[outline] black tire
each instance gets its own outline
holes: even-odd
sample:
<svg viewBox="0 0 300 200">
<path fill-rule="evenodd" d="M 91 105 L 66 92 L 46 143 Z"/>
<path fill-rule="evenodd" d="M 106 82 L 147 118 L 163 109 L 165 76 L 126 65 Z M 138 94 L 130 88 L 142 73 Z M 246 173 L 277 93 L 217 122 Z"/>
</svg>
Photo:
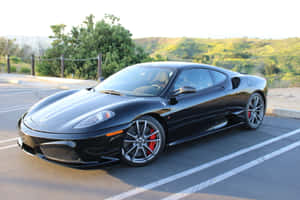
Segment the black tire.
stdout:
<svg viewBox="0 0 300 200">
<path fill-rule="evenodd" d="M 132 125 L 126 133 L 124 137 L 120 155 L 122 161 L 128 165 L 137 167 L 144 166 L 156 160 L 163 151 L 165 147 L 166 140 L 165 131 L 162 125 L 154 118 L 150 116 L 144 116 L 134 121 Z"/>
<path fill-rule="evenodd" d="M 265 102 L 263 97 L 261 94 L 256 92 L 251 95 L 246 106 L 245 113 L 245 127 L 249 129 L 255 129 L 259 128 L 263 121 L 265 113 Z"/>
</svg>

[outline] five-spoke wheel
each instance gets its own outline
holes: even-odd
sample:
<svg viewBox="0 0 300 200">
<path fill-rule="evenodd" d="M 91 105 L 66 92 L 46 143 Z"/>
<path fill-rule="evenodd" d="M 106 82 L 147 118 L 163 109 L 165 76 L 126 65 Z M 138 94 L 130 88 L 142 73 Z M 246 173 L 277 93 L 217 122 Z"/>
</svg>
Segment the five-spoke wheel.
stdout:
<svg viewBox="0 0 300 200">
<path fill-rule="evenodd" d="M 123 144 L 121 150 L 121 157 L 123 161 L 130 165 L 137 166 L 143 166 L 156 159 L 161 152 L 164 148 L 165 144 L 165 132 L 162 126 L 157 120 L 150 116 L 143 116 L 133 122 L 132 126 L 129 128 L 124 137 Z"/>
</svg>

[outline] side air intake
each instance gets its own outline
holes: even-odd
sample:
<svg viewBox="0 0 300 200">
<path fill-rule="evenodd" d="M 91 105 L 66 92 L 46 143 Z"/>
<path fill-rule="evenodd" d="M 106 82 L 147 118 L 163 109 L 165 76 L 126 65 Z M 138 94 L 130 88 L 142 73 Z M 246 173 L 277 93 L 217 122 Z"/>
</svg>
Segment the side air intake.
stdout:
<svg viewBox="0 0 300 200">
<path fill-rule="evenodd" d="M 239 77 L 235 77 L 231 79 L 232 83 L 232 88 L 235 89 L 239 87 L 240 83 L 240 78 Z"/>
</svg>

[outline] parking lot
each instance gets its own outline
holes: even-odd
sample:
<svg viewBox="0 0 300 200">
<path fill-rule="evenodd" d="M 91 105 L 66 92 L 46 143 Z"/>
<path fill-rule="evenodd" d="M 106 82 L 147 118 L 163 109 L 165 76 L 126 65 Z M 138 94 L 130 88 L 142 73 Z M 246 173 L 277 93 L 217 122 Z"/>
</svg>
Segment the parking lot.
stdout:
<svg viewBox="0 0 300 200">
<path fill-rule="evenodd" d="M 300 157 L 300 120 L 267 116 L 259 130 L 246 130 L 242 128 L 238 128 L 205 137 L 199 140 L 191 142 L 168 149 L 157 161 L 145 167 L 135 168 L 119 163 L 108 166 L 83 170 L 70 168 L 47 162 L 28 155 L 21 151 L 16 145 L 17 131 L 16 125 L 19 118 L 29 107 L 42 98 L 58 91 L 58 89 L 33 87 L 22 87 L 11 84 L 0 84 L 0 189 L 1 199 L 113 199 L 117 200 L 126 199 L 209 199 L 279 199 L 298 200 L 300 195 L 300 175 L 299 171 Z"/>
</svg>

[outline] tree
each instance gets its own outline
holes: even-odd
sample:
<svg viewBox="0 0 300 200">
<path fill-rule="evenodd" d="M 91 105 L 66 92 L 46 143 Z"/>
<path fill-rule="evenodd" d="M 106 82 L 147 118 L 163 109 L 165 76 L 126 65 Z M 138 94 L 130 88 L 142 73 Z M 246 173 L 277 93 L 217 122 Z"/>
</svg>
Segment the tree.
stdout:
<svg viewBox="0 0 300 200">
<path fill-rule="evenodd" d="M 25 58 L 25 57 L 27 58 L 31 56 L 34 52 L 31 46 L 30 46 L 26 44 L 24 44 L 19 50 L 17 54 L 17 56 Z"/>
<path fill-rule="evenodd" d="M 54 39 L 51 48 L 46 51 L 44 58 L 52 58 L 59 57 L 63 53 L 65 58 L 77 59 L 81 58 L 96 58 L 100 52 L 102 53 L 103 65 L 102 64 L 103 74 L 106 77 L 129 65 L 141 62 L 149 59 L 149 56 L 140 48 L 136 46 L 131 37 L 131 33 L 119 23 L 119 18 L 112 15 L 107 15 L 100 21 L 94 22 L 94 15 L 89 15 L 82 24 L 76 27 L 73 27 L 69 33 L 65 33 L 66 26 L 62 24 L 51 26 L 54 35 L 49 37 Z M 92 59 L 87 61 L 79 61 L 75 62 L 67 61 L 65 63 L 65 74 L 67 75 L 74 74 L 77 78 L 91 79 L 96 78 L 97 72 L 97 59 Z M 52 61 L 43 62 L 38 66 L 38 70 L 41 74 L 46 75 L 59 76 L 60 65 Z"/>
<path fill-rule="evenodd" d="M 0 37 L 0 56 L 4 56 L 9 54 L 10 55 L 17 55 L 18 51 L 19 53 L 20 48 L 15 42 L 15 40 L 10 39 L 2 37 Z"/>
</svg>

